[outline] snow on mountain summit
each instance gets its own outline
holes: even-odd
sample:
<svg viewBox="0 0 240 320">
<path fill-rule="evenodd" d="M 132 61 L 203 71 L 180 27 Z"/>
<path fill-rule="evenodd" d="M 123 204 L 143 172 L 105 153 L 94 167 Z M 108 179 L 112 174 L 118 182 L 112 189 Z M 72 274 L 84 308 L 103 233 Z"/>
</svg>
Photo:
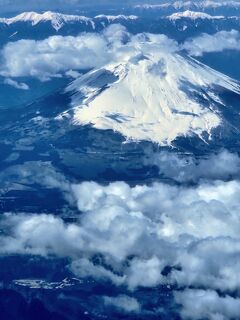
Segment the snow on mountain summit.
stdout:
<svg viewBox="0 0 240 320">
<path fill-rule="evenodd" d="M 20 22 L 30 23 L 34 26 L 40 23 L 45 22 L 50 22 L 53 28 L 57 31 L 61 29 L 64 25 L 70 23 L 79 22 L 87 24 L 91 24 L 93 31 L 95 28 L 95 21 L 102 19 L 107 19 L 109 22 L 121 20 L 135 20 L 139 17 L 132 15 L 128 16 L 124 15 L 115 15 L 117 16 L 111 15 L 112 16 L 106 15 L 99 15 L 94 18 L 90 18 L 85 16 L 73 15 L 64 14 L 55 12 L 48 11 L 43 13 L 31 12 L 24 12 L 14 17 L 10 18 L 0 18 L 0 22 L 5 24 L 10 25 Z"/>
<path fill-rule="evenodd" d="M 98 129 L 110 129 L 120 133 L 128 139 L 137 141 L 144 140 L 155 142 L 161 145 L 171 145 L 178 136 L 198 135 L 202 140 L 205 132 L 211 140 L 211 130 L 221 125 L 222 120 L 217 105 L 223 103 L 215 90 L 214 86 L 239 93 L 240 89 L 237 83 L 233 80 L 201 64 L 193 59 L 176 53 L 160 52 L 153 47 L 150 51 L 142 53 L 135 52 L 133 56 L 100 69 L 92 71 L 76 80 L 65 90 L 72 95 L 72 106 L 74 110 L 74 117 L 73 121 L 77 124 L 89 124 Z"/>
<path fill-rule="evenodd" d="M 61 29 L 64 24 L 68 22 L 81 21 L 87 23 L 92 23 L 92 19 L 85 17 L 86 16 L 69 15 L 48 11 L 43 13 L 42 14 L 34 12 L 25 12 L 11 18 L 4 18 L 0 19 L 0 22 L 5 23 L 9 25 L 19 22 L 29 22 L 33 25 L 36 25 L 41 22 L 51 22 L 52 25 L 54 29 L 58 31 L 60 29 Z"/>
<path fill-rule="evenodd" d="M 125 20 L 134 20 L 138 19 L 138 17 L 134 15 L 128 15 L 130 16 L 122 15 L 106 15 L 103 14 L 95 16 L 95 19 L 107 19 L 108 21 Z"/>
<path fill-rule="evenodd" d="M 173 14 L 167 17 L 172 21 L 177 20 L 182 18 L 186 18 L 194 20 L 199 19 L 205 19 L 209 20 L 216 19 L 224 19 L 224 16 L 213 16 L 203 12 L 198 12 L 187 10 L 183 12 L 178 12 Z"/>
</svg>

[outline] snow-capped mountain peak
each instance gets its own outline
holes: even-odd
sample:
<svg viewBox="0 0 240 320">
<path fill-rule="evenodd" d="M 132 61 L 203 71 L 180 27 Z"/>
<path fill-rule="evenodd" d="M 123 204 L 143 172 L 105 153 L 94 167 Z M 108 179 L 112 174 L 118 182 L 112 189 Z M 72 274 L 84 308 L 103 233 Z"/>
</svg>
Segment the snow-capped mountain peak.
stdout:
<svg viewBox="0 0 240 320">
<path fill-rule="evenodd" d="M 209 20 L 218 19 L 224 19 L 224 16 L 213 16 L 203 12 L 198 12 L 187 10 L 183 12 L 178 12 L 173 14 L 167 17 L 171 20 L 174 21 L 179 19 L 186 18 L 193 20 L 200 19 L 205 19 Z"/>
<path fill-rule="evenodd" d="M 120 133 L 128 139 L 138 141 L 143 140 L 152 141 L 162 145 L 171 145 L 174 140 L 180 136 L 198 135 L 202 140 L 206 132 L 210 140 L 212 130 L 221 125 L 222 119 L 217 106 L 223 104 L 214 86 L 239 93 L 240 93 L 239 85 L 228 77 L 205 66 L 193 59 L 176 53 L 160 52 L 154 50 L 136 54 L 126 59 L 107 66 L 101 69 L 95 70 L 75 80 L 66 90 L 72 97 L 72 106 L 74 110 L 74 124 L 90 124 L 96 128 L 105 130 L 110 129 Z"/>
</svg>

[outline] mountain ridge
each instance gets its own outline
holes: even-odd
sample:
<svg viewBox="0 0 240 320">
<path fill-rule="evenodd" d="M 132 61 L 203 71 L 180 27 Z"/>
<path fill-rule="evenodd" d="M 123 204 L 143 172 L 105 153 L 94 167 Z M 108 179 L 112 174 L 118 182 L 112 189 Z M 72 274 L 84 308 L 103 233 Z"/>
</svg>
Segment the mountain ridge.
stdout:
<svg viewBox="0 0 240 320">
<path fill-rule="evenodd" d="M 171 20 L 176 20 L 184 18 L 193 19 L 193 20 L 200 19 L 209 19 L 207 20 L 216 19 L 223 19 L 226 17 L 222 16 L 214 16 L 203 12 L 199 12 L 187 10 L 182 12 L 177 12 L 167 17 L 168 18 Z"/>
<path fill-rule="evenodd" d="M 79 22 L 92 25 L 93 29 L 95 29 L 94 21 L 100 19 L 107 19 L 108 21 L 121 20 L 134 20 L 139 17 L 132 15 L 127 16 L 125 15 L 98 15 L 92 18 L 84 16 L 76 15 L 71 15 L 60 13 L 49 11 L 42 13 L 38 13 L 33 11 L 31 12 L 24 12 L 18 15 L 11 18 L 0 18 L 0 23 L 7 24 L 5 25 L 10 25 L 21 22 L 29 22 L 34 26 L 40 23 L 45 22 L 50 22 L 53 28 L 57 31 L 61 29 L 65 24 L 70 23 Z"/>
</svg>

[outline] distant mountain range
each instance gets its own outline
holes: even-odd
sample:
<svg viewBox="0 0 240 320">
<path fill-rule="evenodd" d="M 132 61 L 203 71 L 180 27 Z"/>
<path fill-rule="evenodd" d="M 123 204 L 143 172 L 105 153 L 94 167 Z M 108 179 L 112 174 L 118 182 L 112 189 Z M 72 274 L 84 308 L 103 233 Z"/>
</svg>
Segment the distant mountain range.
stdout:
<svg viewBox="0 0 240 320">
<path fill-rule="evenodd" d="M 56 31 L 60 30 L 64 25 L 69 24 L 77 23 L 78 24 L 83 24 L 87 26 L 90 25 L 94 31 L 96 27 L 95 23 L 99 21 L 106 20 L 109 22 L 125 20 L 134 20 L 138 17 L 131 15 L 132 16 L 119 15 L 115 16 L 101 15 L 91 18 L 83 16 L 73 15 L 69 15 L 48 11 L 41 14 L 34 12 L 25 12 L 11 18 L 1 18 L 0 23 L 8 26 L 20 23 L 29 23 L 33 26 L 43 23 L 50 23 Z"/>
<path fill-rule="evenodd" d="M 209 0 L 207 1 L 167 1 L 161 4 L 142 4 L 134 6 L 133 11 L 138 14 L 143 15 L 150 15 L 148 16 L 160 15 L 161 16 L 174 13 L 177 11 L 184 11 L 188 10 L 192 11 L 205 12 L 209 14 L 216 15 L 232 16 L 235 15 L 239 16 L 240 10 L 240 1 L 215 1 Z"/>
<path fill-rule="evenodd" d="M 230 1 L 232 0 L 224 1 L 214 1 L 208 0 L 210 1 L 183 1 L 167 2 L 160 4 L 146 4 L 136 5 L 135 8 L 150 9 L 159 9 L 174 8 L 175 10 L 190 9 L 196 9 L 200 10 L 209 9 L 216 9 L 225 7 L 229 7 L 237 9 L 240 8 L 240 2 L 238 1 Z"/>
<path fill-rule="evenodd" d="M 155 14 L 155 16 L 149 16 L 141 13 L 137 16 L 132 14 L 126 15 L 99 15 L 92 17 L 73 15 L 68 15 L 49 11 L 44 13 L 26 12 L 11 18 L 0 18 L 0 28 L 1 34 L 0 45 L 4 45 L 8 41 L 15 41 L 21 39 L 33 39 L 37 40 L 45 38 L 52 35 L 77 35 L 81 32 L 99 32 L 111 24 L 119 23 L 125 26 L 132 33 L 146 32 L 155 33 L 163 33 L 180 41 L 182 41 L 190 36 L 195 36 L 205 32 L 211 34 L 223 30 L 230 30 L 234 29 L 239 30 L 240 26 L 240 18 L 236 16 L 212 15 L 207 13 L 187 10 L 186 11 L 163 15 Z"/>
</svg>

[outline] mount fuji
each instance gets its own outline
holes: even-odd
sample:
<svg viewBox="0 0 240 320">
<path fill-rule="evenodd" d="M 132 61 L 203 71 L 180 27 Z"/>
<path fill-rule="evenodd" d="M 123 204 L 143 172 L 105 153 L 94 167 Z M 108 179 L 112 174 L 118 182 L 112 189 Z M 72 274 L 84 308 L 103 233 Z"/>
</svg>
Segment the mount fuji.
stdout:
<svg viewBox="0 0 240 320">
<path fill-rule="evenodd" d="M 171 146 L 178 137 L 187 137 L 196 136 L 209 144 L 216 133 L 225 130 L 238 131 L 235 120 L 229 121 L 225 116 L 226 110 L 228 114 L 234 113 L 228 95 L 239 96 L 240 92 L 239 83 L 232 79 L 200 63 L 194 59 L 180 53 L 156 52 L 150 43 L 148 48 L 135 52 L 131 56 L 126 56 L 120 61 L 108 65 L 100 69 L 94 70 L 77 79 L 66 88 L 65 92 L 71 96 L 71 109 L 56 118 L 60 119 L 69 113 L 73 113 L 72 120 L 74 124 L 83 125 L 90 125 L 96 129 L 109 130 L 121 133 L 127 140 L 144 141 L 151 141 L 163 146 Z M 224 96 L 228 97 L 228 101 L 224 100 Z"/>
</svg>

